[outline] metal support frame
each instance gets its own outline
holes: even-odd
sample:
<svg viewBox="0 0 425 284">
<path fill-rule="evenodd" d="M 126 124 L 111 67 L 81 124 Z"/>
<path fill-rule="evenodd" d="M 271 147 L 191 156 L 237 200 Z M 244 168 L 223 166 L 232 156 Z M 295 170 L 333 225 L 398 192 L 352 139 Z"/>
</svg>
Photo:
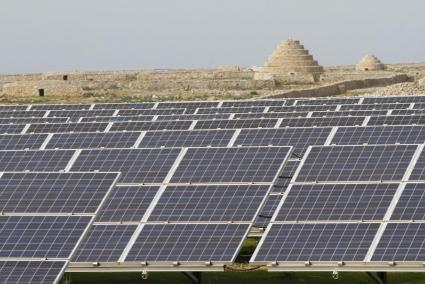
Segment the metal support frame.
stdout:
<svg viewBox="0 0 425 284">
<path fill-rule="evenodd" d="M 202 272 L 183 272 L 184 275 L 192 281 L 192 283 L 197 284 L 201 284 L 202 282 Z"/>
<path fill-rule="evenodd" d="M 386 284 L 388 283 L 387 274 L 386 272 L 366 272 L 368 276 L 369 276 L 378 284 Z"/>
</svg>

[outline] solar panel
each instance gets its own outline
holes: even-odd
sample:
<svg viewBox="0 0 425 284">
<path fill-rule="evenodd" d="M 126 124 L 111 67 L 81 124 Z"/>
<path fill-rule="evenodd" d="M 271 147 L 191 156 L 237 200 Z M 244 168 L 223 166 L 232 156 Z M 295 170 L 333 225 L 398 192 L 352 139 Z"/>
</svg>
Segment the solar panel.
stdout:
<svg viewBox="0 0 425 284">
<path fill-rule="evenodd" d="M 225 107 L 222 107 L 218 108 L 199 108 L 197 112 L 197 114 L 214 114 L 233 113 L 261 113 L 265 111 L 265 107 L 231 107 L 223 108 Z"/>
<path fill-rule="evenodd" d="M 425 126 L 371 126 L 367 127 L 339 127 L 336 132 L 332 140 L 331 144 L 342 145 L 381 144 L 422 144 L 425 140 Z"/>
<path fill-rule="evenodd" d="M 21 133 L 24 129 L 26 125 L 24 124 L 1 124 L 0 127 L 0 134 L 17 134 Z"/>
<path fill-rule="evenodd" d="M 106 116 L 111 116 L 113 115 L 115 111 L 113 110 L 51 110 L 48 115 L 48 117 L 70 117 L 71 122 L 72 121 L 76 121 L 81 117 L 85 117 Z"/>
<path fill-rule="evenodd" d="M 366 104 L 362 103 L 364 104 L 343 105 L 341 106 L 340 110 L 379 110 L 400 109 L 407 109 L 411 106 L 410 105 L 409 103 L 401 103 L 397 104 L 389 103 L 369 104 Z"/>
<path fill-rule="evenodd" d="M 277 194 L 273 194 L 267 196 L 263 206 L 261 210 L 254 223 L 254 227 L 264 228 L 268 225 L 282 198 L 282 195 Z"/>
<path fill-rule="evenodd" d="M 335 111 L 337 106 L 335 105 L 312 105 L 298 106 L 296 105 L 294 106 L 270 107 L 268 111 L 269 112 L 296 112 L 315 111 Z"/>
<path fill-rule="evenodd" d="M 276 221 L 338 221 L 371 220 L 382 220 L 391 202 L 398 187 L 398 183 L 390 184 L 384 184 L 314 184 L 292 185 L 289 190 L 284 202 L 276 217 Z"/>
<path fill-rule="evenodd" d="M 202 107 L 207 108 L 213 108 L 217 107 L 219 102 L 215 101 L 208 101 L 210 102 L 204 101 L 197 101 L 199 102 L 193 101 L 195 102 L 163 102 L 158 104 L 157 109 L 172 108 L 181 108 L 194 109 Z"/>
<path fill-rule="evenodd" d="M 185 186 L 167 186 L 154 208 L 148 219 L 149 222 L 206 222 L 243 221 L 252 222 L 258 210 L 269 190 L 270 186 L 266 185 L 189 185 Z"/>
<path fill-rule="evenodd" d="M 115 122 L 109 131 L 145 131 L 166 130 L 188 130 L 191 125 L 193 121 L 154 121 L 150 122 Z"/>
<path fill-rule="evenodd" d="M 70 171 L 86 171 L 121 172 L 120 183 L 162 183 L 167 175 L 173 164 L 180 152 L 179 148 L 165 149 L 102 149 L 82 150 L 72 167 Z"/>
<path fill-rule="evenodd" d="M 47 118 L 39 117 L 36 117 L 32 118 L 0 118 L 0 124 L 18 124 L 37 123 L 63 123 L 68 121 L 70 119 L 67 117 L 53 117 Z"/>
<path fill-rule="evenodd" d="M 368 125 L 408 125 L 421 124 L 425 124 L 425 115 L 418 115 L 412 116 L 413 115 L 400 116 L 392 115 L 390 116 L 381 116 L 371 117 L 368 123 Z"/>
<path fill-rule="evenodd" d="M 392 104 L 399 103 L 410 103 L 425 102 L 425 96 L 401 95 L 403 96 L 393 96 L 383 97 L 385 96 L 379 97 L 365 97 L 363 101 L 363 104 L 385 103 L 394 103 Z"/>
<path fill-rule="evenodd" d="M 5 111 L 22 110 L 26 110 L 27 108 L 27 106 L 23 105 L 0 105 L 0 111 Z"/>
<path fill-rule="evenodd" d="M 0 135 L 0 150 L 14 150 L 35 149 L 39 149 L 47 138 L 47 134 L 9 134 Z"/>
<path fill-rule="evenodd" d="M 0 152 L 0 172 L 9 171 L 57 171 L 64 170 L 69 162 L 75 151 L 69 150 L 46 150 L 42 151 L 32 150 L 12 150 L 4 150 Z"/>
<path fill-rule="evenodd" d="M 31 124 L 25 133 L 50 133 L 71 132 L 90 132 L 105 131 L 109 123 L 65 123 L 55 124 Z"/>
<path fill-rule="evenodd" d="M 156 119 L 157 121 L 170 120 L 203 120 L 222 119 L 230 119 L 230 114 L 184 114 L 182 115 L 159 115 Z"/>
<path fill-rule="evenodd" d="M 233 261 L 250 226 L 249 224 L 211 224 L 145 224 L 141 232 L 127 256 L 126 261 L 168 262 L 170 261 L 187 262 L 210 261 L 224 263 L 229 263 Z"/>
<path fill-rule="evenodd" d="M 361 125 L 364 121 L 365 117 L 358 116 L 353 116 L 351 117 L 327 117 L 305 118 L 286 118 L 282 120 L 279 127 L 316 127 L 337 126 L 350 126 Z"/>
<path fill-rule="evenodd" d="M 423 101 L 419 103 L 417 102 L 415 103 L 413 109 L 425 109 L 425 104 Z"/>
<path fill-rule="evenodd" d="M 300 161 L 298 160 L 288 160 L 285 164 L 281 172 L 272 189 L 273 193 L 280 193 L 285 192 L 299 165 L 300 165 Z"/>
<path fill-rule="evenodd" d="M 285 105 L 285 100 L 253 100 L 249 101 L 223 101 L 222 107 L 249 107 L 268 106 L 281 106 Z"/>
<path fill-rule="evenodd" d="M 249 147 L 221 148 L 189 148 L 176 170 L 171 180 L 172 183 L 221 183 L 244 182 L 265 182 L 272 183 L 280 169 L 290 154 L 291 147 Z"/>
<path fill-rule="evenodd" d="M 383 115 L 383 116 L 387 115 L 388 110 L 348 110 L 346 111 L 317 111 L 312 113 L 312 117 L 326 117 L 345 116 L 378 116 Z"/>
<path fill-rule="evenodd" d="M 164 147 L 196 147 L 219 146 L 227 146 L 235 132 L 234 130 L 192 130 L 190 131 L 162 131 L 148 132 L 147 131 L 140 144 L 139 147 L 153 148 Z"/>
<path fill-rule="evenodd" d="M 308 112 L 274 112 L 272 113 L 236 113 L 234 116 L 235 119 L 245 119 L 264 118 L 280 118 L 299 117 L 306 117 L 308 114 Z"/>
<path fill-rule="evenodd" d="M 391 110 L 391 115 L 423 115 L 425 113 L 425 109 L 395 109 Z"/>
<path fill-rule="evenodd" d="M 145 102 L 143 103 L 101 103 L 95 104 L 94 109 L 93 107 L 94 110 L 101 109 L 115 109 L 113 110 L 120 109 L 150 109 L 156 104 L 154 103 Z"/>
<path fill-rule="evenodd" d="M 257 263 L 299 261 L 363 261 L 379 227 L 379 223 L 335 223 L 322 224 L 272 224 L 270 229 L 265 236 L 261 245 L 257 250 L 251 261 Z"/>
<path fill-rule="evenodd" d="M 346 146 L 312 147 L 310 152 L 300 170 L 296 179 L 297 182 L 317 182 L 336 181 L 340 182 L 353 181 L 401 181 L 417 148 L 417 145 L 371 145 L 369 146 Z"/>
<path fill-rule="evenodd" d="M 116 186 L 108 196 L 103 207 L 101 209 L 97 215 L 96 221 L 101 222 L 137 222 L 141 221 L 146 212 L 146 211 L 153 200 L 159 189 L 159 186 Z"/>
<path fill-rule="evenodd" d="M 331 98 L 327 99 L 320 98 L 316 99 L 302 100 L 297 100 L 296 106 L 297 105 L 330 105 L 349 104 L 356 104 L 359 102 L 359 98 L 347 98 L 335 99 Z"/>
<path fill-rule="evenodd" d="M 91 106 L 90 104 L 36 104 L 38 105 L 33 105 L 31 106 L 31 110 L 89 110 Z"/>
<path fill-rule="evenodd" d="M 0 205 L 0 212 L 5 213 L 29 213 L 33 212 L 40 213 L 87 213 L 94 214 L 105 196 L 111 188 L 119 175 L 116 173 L 4 173 L 0 179 L 0 198 L 3 202 Z"/>
<path fill-rule="evenodd" d="M 424 180 L 425 172 L 425 152 L 423 151 L 422 151 L 417 160 L 413 170 L 410 176 L 410 180 L 413 181 L 419 181 Z"/>
<path fill-rule="evenodd" d="M 271 128 L 275 126 L 278 120 L 276 119 L 247 119 L 245 120 L 210 120 L 198 121 L 195 126 L 195 129 L 228 129 L 249 128 Z"/>
<path fill-rule="evenodd" d="M 425 184 L 421 183 L 407 183 L 404 188 L 401 195 L 391 216 L 391 220 L 404 220 L 408 221 L 413 220 L 425 220 Z"/>
<path fill-rule="evenodd" d="M 143 115 L 169 115 L 180 114 L 184 114 L 186 110 L 185 108 L 179 108 L 175 109 L 151 109 L 147 110 L 133 109 L 129 109 L 119 110 L 118 115 L 121 116 Z"/>
<path fill-rule="evenodd" d="M 66 261 L 16 261 L 11 260 L 7 261 L 0 261 L 0 284 L 29 284 L 27 283 L 36 284 L 56 284 L 58 281 L 60 276 L 66 265 Z"/>
<path fill-rule="evenodd" d="M 54 134 L 46 145 L 46 149 L 79 149 L 102 148 L 130 148 L 134 146 L 136 142 L 140 135 L 140 132 L 89 132 L 85 133 L 58 133 Z"/>
<path fill-rule="evenodd" d="M 137 225 L 121 225 L 93 225 L 85 237 L 79 247 L 78 247 L 72 260 L 75 262 L 116 262 L 118 261 L 126 246 L 137 227 Z"/>
<path fill-rule="evenodd" d="M 242 129 L 234 143 L 234 145 L 254 146 L 265 146 L 269 145 L 282 146 L 293 146 L 292 155 L 297 155 L 300 159 L 309 145 L 323 145 L 327 139 L 331 131 L 331 128 L 283 128 L 279 129 L 269 128 L 263 129 Z"/>
<path fill-rule="evenodd" d="M 88 216 L 0 216 L 0 238 L 1 242 L 0 249 L 0 257 L 11 258 L 69 258 L 71 253 L 79 240 L 83 232 L 87 227 L 92 217 Z"/>
<path fill-rule="evenodd" d="M 82 117 L 79 122 L 113 122 L 132 121 L 151 121 L 155 117 L 152 115 L 141 115 L 137 116 L 108 116 L 88 117 Z"/>
<path fill-rule="evenodd" d="M 26 118 L 35 117 L 43 117 L 46 113 L 46 111 L 34 111 L 18 110 L 16 111 L 0 111 L 0 118 L 17 118 L 28 117 Z"/>
<path fill-rule="evenodd" d="M 388 223 L 384 232 L 372 257 L 372 261 L 424 261 L 425 257 L 425 248 L 424 244 L 425 234 L 425 223 Z"/>
</svg>

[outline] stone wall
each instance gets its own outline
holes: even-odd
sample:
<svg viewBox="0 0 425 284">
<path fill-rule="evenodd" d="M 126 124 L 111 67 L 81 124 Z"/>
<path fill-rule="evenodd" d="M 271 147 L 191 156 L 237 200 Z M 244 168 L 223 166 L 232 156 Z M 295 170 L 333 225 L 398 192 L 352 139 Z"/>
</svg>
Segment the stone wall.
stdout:
<svg viewBox="0 0 425 284">
<path fill-rule="evenodd" d="M 380 78 L 374 78 L 355 80 L 349 80 L 314 88 L 297 90 L 289 91 L 276 95 L 267 96 L 270 98 L 288 98 L 311 97 L 331 96 L 343 94 L 351 90 L 367 88 L 374 87 L 380 87 L 409 81 L 410 77 L 404 74 L 403 74 Z"/>
<path fill-rule="evenodd" d="M 22 97 L 26 97 L 31 98 L 35 97 L 40 96 L 40 90 L 43 90 L 44 96 L 66 97 L 71 96 L 81 96 L 83 92 L 82 88 L 79 86 L 66 81 L 50 80 L 37 80 L 35 81 L 19 81 L 11 83 L 4 84 L 2 90 L 3 95 L 7 98 Z"/>
</svg>

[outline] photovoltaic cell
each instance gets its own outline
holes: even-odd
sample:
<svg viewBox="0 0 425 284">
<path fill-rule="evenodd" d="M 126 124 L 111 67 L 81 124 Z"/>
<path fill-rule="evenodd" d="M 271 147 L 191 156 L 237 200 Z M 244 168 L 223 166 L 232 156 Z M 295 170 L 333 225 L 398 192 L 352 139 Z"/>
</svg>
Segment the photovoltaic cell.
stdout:
<svg viewBox="0 0 425 284">
<path fill-rule="evenodd" d="M 15 118 L 28 117 L 26 118 L 35 117 L 42 117 L 45 115 L 46 111 L 36 111 L 28 110 L 30 111 L 22 110 L 19 110 L 15 111 L 0 111 L 0 118 Z"/>
<path fill-rule="evenodd" d="M 340 110 L 379 110 L 400 109 L 408 109 L 410 105 L 410 103 L 403 103 L 395 104 L 391 103 L 367 104 L 363 103 L 363 104 L 343 105 L 341 106 Z"/>
<path fill-rule="evenodd" d="M 395 193 L 399 184 L 304 184 L 302 185 L 292 185 L 286 198 L 276 218 L 276 221 L 342 221 L 365 220 L 382 220 Z"/>
<path fill-rule="evenodd" d="M 0 205 L 0 212 L 7 213 L 88 213 L 95 214 L 103 199 L 118 177 L 118 173 L 4 173 L 0 179 L 0 198 L 3 202 Z"/>
<path fill-rule="evenodd" d="M 194 101 L 196 102 L 169 102 L 159 103 L 157 107 L 157 109 L 171 108 L 183 108 L 194 109 L 203 107 L 204 108 L 214 108 L 218 106 L 218 102 L 216 101 L 209 101 L 211 102 L 204 101 L 198 102 Z"/>
<path fill-rule="evenodd" d="M 74 121 L 78 120 L 81 117 L 85 117 L 106 116 L 111 116 L 114 114 L 114 110 L 53 110 L 49 112 L 48 117 L 70 117 L 71 120 Z"/>
<path fill-rule="evenodd" d="M 359 116 L 359 117 L 355 116 L 349 117 L 335 117 L 326 117 L 304 118 L 286 118 L 282 120 L 279 127 L 283 128 L 284 127 L 310 127 L 343 126 L 350 126 L 361 125 L 366 117 Z"/>
<path fill-rule="evenodd" d="M 214 114 L 233 113 L 260 113 L 264 112 L 265 108 L 266 107 L 221 107 L 219 108 L 199 108 L 197 114 Z"/>
<path fill-rule="evenodd" d="M 47 137 L 47 134 L 13 134 L 9 135 L 0 135 L 0 150 L 14 150 L 35 149 L 39 149 Z"/>
<path fill-rule="evenodd" d="M 93 225 L 90 230 L 76 251 L 72 261 L 77 262 L 116 262 L 118 261 L 126 246 L 137 227 L 137 225 L 121 225 Z"/>
<path fill-rule="evenodd" d="M 275 193 L 280 193 L 285 192 L 287 188 L 301 161 L 297 160 L 288 160 L 285 164 L 280 174 L 273 187 L 272 192 Z"/>
<path fill-rule="evenodd" d="M 171 149 L 101 149 L 83 150 L 78 157 L 72 167 L 70 171 L 91 171 L 114 172 L 121 172 L 120 183 L 161 183 L 167 175 L 173 164 L 180 152 L 180 149 L 176 148 Z"/>
<path fill-rule="evenodd" d="M 268 225 L 270 221 L 278 206 L 278 205 L 282 198 L 282 195 L 276 194 L 278 195 L 274 194 L 272 195 L 268 195 L 260 212 L 255 221 L 254 225 L 255 227 L 264 228 Z"/>
<path fill-rule="evenodd" d="M 326 117 L 347 116 L 372 116 L 387 115 L 387 110 L 350 110 L 346 111 L 320 111 L 314 112 L 312 113 L 312 117 Z"/>
<path fill-rule="evenodd" d="M 0 216 L 0 257 L 19 258 L 69 258 L 71 253 L 90 221 L 92 217 L 88 216 Z"/>
<path fill-rule="evenodd" d="M 277 129 L 271 128 L 265 129 L 242 129 L 235 142 L 234 145 L 253 146 L 265 146 L 269 145 L 280 146 L 293 146 L 293 150 L 292 154 L 301 158 L 308 146 L 313 145 L 323 145 L 330 133 L 331 128 L 283 128 Z"/>
<path fill-rule="evenodd" d="M 258 210 L 266 195 L 270 186 L 260 185 L 201 185 L 197 186 L 189 185 L 187 186 L 168 186 L 155 206 L 148 220 L 154 222 L 190 222 L 239 221 L 252 221 L 256 215 Z"/>
<path fill-rule="evenodd" d="M 424 179 L 425 175 L 425 151 L 422 151 L 420 155 L 410 176 L 409 180 L 412 181 L 420 181 Z"/>
<path fill-rule="evenodd" d="M 158 121 L 169 120 L 204 120 L 223 119 L 228 119 L 230 118 L 230 114 L 184 114 L 180 115 L 159 115 L 156 120 Z"/>
<path fill-rule="evenodd" d="M 188 130 L 191 125 L 193 121 L 154 121 L 150 122 L 115 122 L 109 131 L 146 131 L 167 130 Z"/>
<path fill-rule="evenodd" d="M 0 118 L 0 124 L 19 124 L 38 123 L 64 123 L 68 121 L 70 119 L 67 117 L 57 117 L 45 118 L 41 117 L 29 118 L 21 117 L 23 118 Z"/>
<path fill-rule="evenodd" d="M 343 98 L 341 99 L 317 99 L 301 100 L 297 100 L 296 106 L 297 105 L 330 105 L 349 104 L 356 104 L 359 102 L 359 98 Z"/>
<path fill-rule="evenodd" d="M 393 109 L 391 113 L 391 115 L 424 115 L 425 113 L 425 109 Z"/>
<path fill-rule="evenodd" d="M 405 186 L 393 212 L 390 220 L 404 220 L 408 221 L 413 220 L 425 220 L 425 183 L 409 183 L 405 185 Z"/>
<path fill-rule="evenodd" d="M 109 195 L 105 202 L 105 204 L 97 215 L 96 221 L 101 222 L 140 222 L 150 204 L 159 190 L 159 186 L 116 186 Z"/>
<path fill-rule="evenodd" d="M 72 132 L 99 132 L 104 131 L 108 125 L 108 123 L 72 123 L 48 124 L 31 124 L 26 133 L 49 133 Z"/>
<path fill-rule="evenodd" d="M 406 126 L 379 126 L 357 127 L 339 127 L 336 132 L 332 140 L 331 144 L 342 145 L 381 144 L 421 144 L 425 142 L 425 126 Z"/>
<path fill-rule="evenodd" d="M 167 115 L 180 114 L 184 114 L 186 110 L 185 108 L 177 108 L 175 109 L 151 109 L 147 110 L 133 109 L 127 109 L 119 110 L 118 115 L 119 116 L 124 116 L 143 115 Z"/>
<path fill-rule="evenodd" d="M 0 105 L 0 111 L 6 111 L 21 110 L 25 111 L 26 110 L 28 106 L 24 105 Z"/>
<path fill-rule="evenodd" d="M 140 116 L 135 115 L 137 116 L 108 116 L 88 117 L 82 117 L 80 121 L 83 122 L 114 122 L 133 121 L 152 121 L 152 120 L 154 116 L 150 115 L 138 115 Z"/>
<path fill-rule="evenodd" d="M 250 107 L 269 106 L 281 106 L 285 105 L 285 100 L 252 100 L 250 101 L 224 101 L 222 105 L 222 107 Z"/>
<path fill-rule="evenodd" d="M 149 109 L 153 107 L 154 105 L 154 103 L 103 103 L 99 104 L 95 104 L 94 108 L 95 110 L 100 109 L 115 109 L 113 110 L 120 109 Z"/>
<path fill-rule="evenodd" d="M 425 96 L 411 96 L 401 95 L 403 96 L 399 96 L 379 97 L 365 97 L 363 101 L 363 104 L 386 103 L 396 104 L 397 103 L 410 103 L 425 102 Z"/>
<path fill-rule="evenodd" d="M 188 262 L 208 261 L 228 263 L 232 262 L 250 226 L 247 224 L 237 224 L 232 224 L 146 224 L 143 228 L 127 257 L 125 261 L 136 261 L 159 262 L 171 261 Z"/>
<path fill-rule="evenodd" d="M 265 237 L 253 262 L 271 262 L 276 261 L 280 262 L 291 261 L 363 261 L 379 227 L 379 223 L 340 223 L 334 224 L 272 224 L 270 230 Z"/>
<path fill-rule="evenodd" d="M 274 112 L 272 113 L 236 113 L 234 116 L 235 119 L 245 119 L 264 118 L 283 118 L 302 117 L 306 117 L 308 114 L 308 112 Z"/>
<path fill-rule="evenodd" d="M 296 180 L 298 182 L 316 182 L 337 181 L 341 182 L 350 181 L 401 181 L 417 147 L 416 145 L 371 145 L 369 146 L 343 146 L 313 147 L 300 170 Z"/>
<path fill-rule="evenodd" d="M 46 149 L 78 149 L 101 148 L 132 148 L 140 135 L 140 132 L 88 132 L 86 133 L 58 133 L 54 134 L 46 146 Z"/>
<path fill-rule="evenodd" d="M 92 106 L 89 104 L 34 104 L 36 105 L 32 105 L 31 110 L 87 110 Z"/>
<path fill-rule="evenodd" d="M 0 134 L 17 134 L 21 133 L 24 129 L 26 125 L 24 124 L 1 124 L 0 127 Z"/>
<path fill-rule="evenodd" d="M 388 223 L 384 232 L 372 257 L 372 261 L 425 261 L 425 245 L 424 241 L 425 237 L 425 223 Z"/>
<path fill-rule="evenodd" d="M 425 124 L 425 115 L 416 115 L 414 116 L 410 115 L 402 116 L 392 115 L 390 116 L 381 116 L 371 117 L 368 123 L 368 125 L 410 125 L 421 124 Z"/>
<path fill-rule="evenodd" d="M 157 131 L 147 132 L 143 138 L 139 147 L 153 148 L 164 147 L 196 147 L 219 146 L 227 146 L 231 139 L 235 131 L 233 130 L 192 130 L 190 131 Z"/>
<path fill-rule="evenodd" d="M 306 112 L 313 111 L 332 111 L 336 110 L 337 105 L 310 105 L 298 106 L 296 105 L 294 106 L 270 107 L 268 111 L 269 112 L 303 112 L 308 111 Z"/>
<path fill-rule="evenodd" d="M 57 171 L 64 170 L 74 153 L 74 151 L 70 150 L 49 150 L 39 151 L 35 150 L 11 151 L 0 151 L 0 171 Z"/>
<path fill-rule="evenodd" d="M 218 183 L 241 182 L 267 182 L 272 183 L 275 177 L 278 173 L 282 165 L 287 159 L 291 149 L 290 147 L 237 147 L 235 148 L 189 148 L 176 170 L 171 180 L 172 183 Z"/>
<path fill-rule="evenodd" d="M 275 126 L 277 122 L 277 119 L 248 119 L 244 120 L 210 120 L 198 121 L 195 126 L 195 129 L 228 129 L 249 128 L 271 128 Z"/>
<path fill-rule="evenodd" d="M 0 261 L 0 284 L 29 284 L 27 283 L 36 284 L 56 284 L 56 280 L 66 265 L 66 261 Z"/>
</svg>

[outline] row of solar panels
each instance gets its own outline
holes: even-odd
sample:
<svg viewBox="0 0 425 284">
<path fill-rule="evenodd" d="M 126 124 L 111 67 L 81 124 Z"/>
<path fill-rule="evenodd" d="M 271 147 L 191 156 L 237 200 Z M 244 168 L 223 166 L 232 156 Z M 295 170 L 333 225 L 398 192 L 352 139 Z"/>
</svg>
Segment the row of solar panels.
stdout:
<svg viewBox="0 0 425 284">
<path fill-rule="evenodd" d="M 421 95 L 415 96 L 374 97 L 344 97 L 334 98 L 330 97 L 322 98 L 310 98 L 267 100 L 247 100 L 225 101 L 204 101 L 182 102 L 162 102 L 156 103 L 152 102 L 138 103 L 111 103 L 89 104 L 80 104 L 30 105 L 6 105 L 0 106 L 0 111 L 15 110 L 94 110 L 117 109 L 159 109 L 182 108 L 194 109 L 199 108 L 215 108 L 238 107 L 273 106 L 294 106 L 317 105 L 359 104 L 381 104 L 386 103 L 390 104 L 403 103 L 421 103 L 425 102 L 425 96 Z"/>
</svg>

